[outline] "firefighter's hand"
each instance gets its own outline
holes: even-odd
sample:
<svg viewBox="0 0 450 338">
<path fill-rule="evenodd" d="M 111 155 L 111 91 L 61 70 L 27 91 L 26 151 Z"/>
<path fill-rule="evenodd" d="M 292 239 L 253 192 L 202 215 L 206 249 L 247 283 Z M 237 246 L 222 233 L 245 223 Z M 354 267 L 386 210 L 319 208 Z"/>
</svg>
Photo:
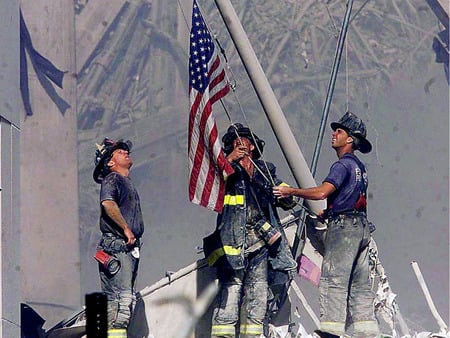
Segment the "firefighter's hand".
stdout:
<svg viewBox="0 0 450 338">
<path fill-rule="evenodd" d="M 235 147 L 231 153 L 227 156 L 227 158 L 229 162 L 238 161 L 248 155 L 248 148 L 242 145 Z"/>
<path fill-rule="evenodd" d="M 126 244 L 130 246 L 134 244 L 136 240 L 136 239 L 133 233 L 130 228 L 127 227 L 124 231 L 124 234 L 128 240 Z"/>
<path fill-rule="evenodd" d="M 290 197 L 292 194 L 292 188 L 288 186 L 274 186 L 273 189 L 273 193 L 277 198 L 281 198 Z"/>
</svg>

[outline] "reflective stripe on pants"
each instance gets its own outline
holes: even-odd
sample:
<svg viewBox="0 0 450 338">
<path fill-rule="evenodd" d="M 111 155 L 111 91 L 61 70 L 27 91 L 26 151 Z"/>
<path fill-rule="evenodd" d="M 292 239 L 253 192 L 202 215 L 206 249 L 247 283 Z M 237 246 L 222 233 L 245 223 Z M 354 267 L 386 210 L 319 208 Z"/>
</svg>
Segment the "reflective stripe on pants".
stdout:
<svg viewBox="0 0 450 338">
<path fill-rule="evenodd" d="M 260 337 L 263 332 L 263 325 L 261 324 L 244 324 L 240 326 L 240 333 L 241 337 L 246 337 L 251 338 L 256 337 Z"/>
<path fill-rule="evenodd" d="M 235 337 L 235 326 L 231 324 L 232 325 L 212 325 L 212 327 L 211 336 L 215 338 L 228 337 Z"/>
<path fill-rule="evenodd" d="M 244 337 L 248 338 L 259 337 L 262 332 L 262 326 L 266 312 L 268 292 L 267 277 L 268 262 L 267 261 L 267 251 L 263 248 L 247 257 L 247 265 L 245 270 L 229 270 L 225 268 L 219 267 L 218 272 L 219 283 L 220 287 L 213 310 L 212 323 L 212 338 L 225 337 L 236 337 L 236 324 L 240 321 L 240 337 Z M 252 332 L 257 332 L 256 336 Z"/>
<path fill-rule="evenodd" d="M 357 338 L 372 337 L 376 337 L 379 333 L 378 325 L 376 321 L 356 321 L 353 323 L 354 329 L 353 337 Z"/>
<path fill-rule="evenodd" d="M 330 322 L 326 321 L 328 322 L 321 322 L 320 325 L 320 331 L 333 334 L 339 336 L 344 335 L 345 333 L 345 323 L 339 322 Z"/>
<path fill-rule="evenodd" d="M 126 329 L 108 329 L 108 338 L 127 338 L 127 334 Z"/>
</svg>

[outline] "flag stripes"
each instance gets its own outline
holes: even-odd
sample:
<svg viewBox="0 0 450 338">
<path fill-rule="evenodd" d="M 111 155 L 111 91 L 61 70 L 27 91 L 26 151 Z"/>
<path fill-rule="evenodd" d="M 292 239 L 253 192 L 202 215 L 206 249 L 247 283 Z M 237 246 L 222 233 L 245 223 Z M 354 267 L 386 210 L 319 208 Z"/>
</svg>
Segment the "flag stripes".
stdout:
<svg viewBox="0 0 450 338">
<path fill-rule="evenodd" d="M 189 185 L 189 197 L 190 201 L 218 212 L 222 211 L 224 190 L 224 176 L 232 173 L 233 169 L 226 159 L 221 146 L 218 132 L 212 109 L 212 105 L 226 95 L 229 91 L 229 86 L 225 76 L 225 72 L 219 56 L 199 10 L 195 0 L 193 4 L 192 24 L 190 44 L 189 76 L 190 80 L 189 96 L 190 100 L 188 143 Z"/>
</svg>

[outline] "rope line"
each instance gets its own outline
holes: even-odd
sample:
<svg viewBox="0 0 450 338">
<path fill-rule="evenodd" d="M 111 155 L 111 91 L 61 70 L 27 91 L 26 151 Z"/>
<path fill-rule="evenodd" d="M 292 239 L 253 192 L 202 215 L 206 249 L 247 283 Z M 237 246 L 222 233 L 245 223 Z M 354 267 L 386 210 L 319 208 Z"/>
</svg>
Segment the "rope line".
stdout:
<svg viewBox="0 0 450 338">
<path fill-rule="evenodd" d="M 346 91 L 346 111 L 349 111 L 349 79 L 348 60 L 348 42 L 346 38 L 345 43 L 345 67 Z"/>
<path fill-rule="evenodd" d="M 177 2 L 181 12 L 184 19 L 187 30 L 189 31 L 189 24 L 186 16 L 182 6 L 180 2 L 180 0 L 177 0 Z"/>
</svg>

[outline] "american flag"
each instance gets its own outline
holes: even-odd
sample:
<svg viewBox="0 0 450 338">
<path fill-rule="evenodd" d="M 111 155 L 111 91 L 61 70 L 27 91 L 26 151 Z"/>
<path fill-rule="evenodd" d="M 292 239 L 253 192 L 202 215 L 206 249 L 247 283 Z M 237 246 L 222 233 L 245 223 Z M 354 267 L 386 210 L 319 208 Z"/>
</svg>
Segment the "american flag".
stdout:
<svg viewBox="0 0 450 338">
<path fill-rule="evenodd" d="M 188 143 L 189 171 L 189 197 L 190 201 L 218 212 L 222 211 L 225 184 L 223 177 L 230 174 L 234 171 L 226 158 L 221 146 L 215 120 L 212 111 L 212 105 L 229 92 L 229 86 L 225 76 L 225 71 L 206 25 L 195 0 L 193 2 L 192 25 L 190 36 L 189 79 L 190 83 L 189 93 L 190 97 L 190 109 Z"/>
</svg>

